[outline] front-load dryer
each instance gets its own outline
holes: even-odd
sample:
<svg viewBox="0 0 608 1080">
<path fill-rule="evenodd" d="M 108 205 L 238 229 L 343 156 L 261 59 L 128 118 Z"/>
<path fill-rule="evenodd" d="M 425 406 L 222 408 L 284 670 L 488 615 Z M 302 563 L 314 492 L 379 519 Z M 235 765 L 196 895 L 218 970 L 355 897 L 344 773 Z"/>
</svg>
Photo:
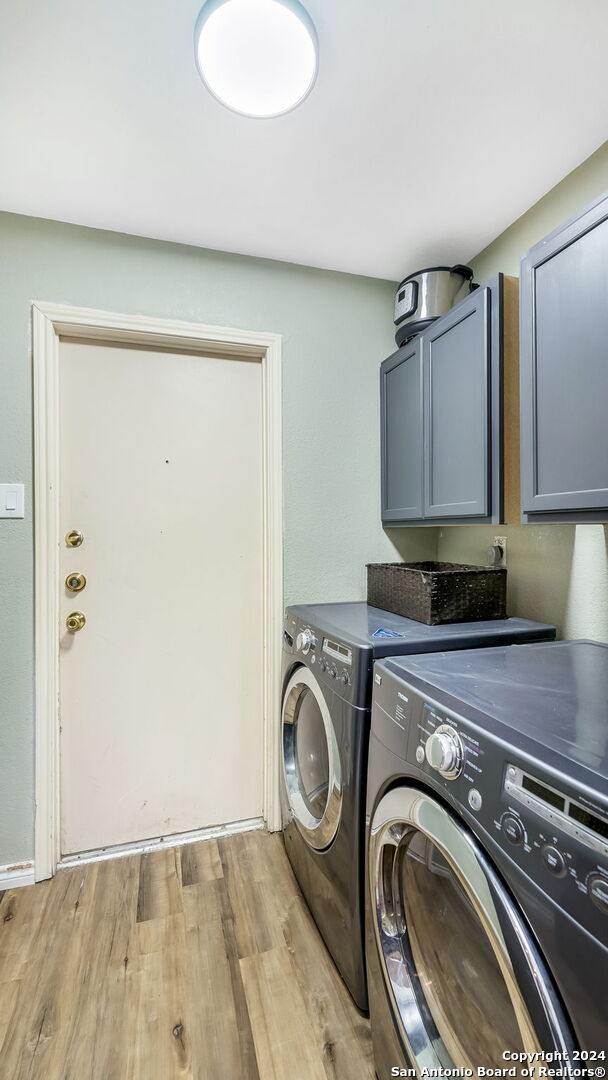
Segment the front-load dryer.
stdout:
<svg viewBox="0 0 608 1080">
<path fill-rule="evenodd" d="M 606 988 L 608 981 L 608 646 L 589 642 L 556 642 L 382 661 L 375 666 L 368 783 L 367 910 L 369 1000 L 376 1072 L 379 1080 L 399 1075 L 446 1075 L 446 1070 L 517 1069 L 534 1067 L 533 1076 L 581 1076 L 580 1069 L 604 1068 L 608 1047 Z M 526 1062 L 520 1055 L 541 1055 Z"/>
<path fill-rule="evenodd" d="M 391 655 L 495 645 L 499 642 L 553 640 L 556 628 L 520 619 L 511 619 L 429 626 L 357 602 L 291 607 L 284 622 L 282 685 L 282 805 L 285 847 L 297 879 L 315 921 L 336 964 L 358 1007 L 367 1010 L 364 952 L 364 816 L 373 660 Z"/>
</svg>

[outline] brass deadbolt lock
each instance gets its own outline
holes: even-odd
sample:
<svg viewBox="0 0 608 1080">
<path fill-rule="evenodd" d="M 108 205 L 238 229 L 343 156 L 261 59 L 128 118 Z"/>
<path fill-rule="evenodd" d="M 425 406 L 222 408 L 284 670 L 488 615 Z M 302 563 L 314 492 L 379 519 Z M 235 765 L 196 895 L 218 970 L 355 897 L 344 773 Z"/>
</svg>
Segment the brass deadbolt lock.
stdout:
<svg viewBox="0 0 608 1080">
<path fill-rule="evenodd" d="M 84 537 L 82 533 L 77 530 L 71 530 L 66 534 L 65 538 L 65 542 L 68 547 L 79 547 L 83 543 Z"/>
<path fill-rule="evenodd" d="M 66 576 L 65 583 L 66 588 L 72 592 L 80 592 L 86 585 L 86 577 L 81 573 L 71 573 Z"/>
<path fill-rule="evenodd" d="M 80 631 L 84 626 L 86 622 L 86 616 L 81 612 L 71 612 L 66 618 L 66 626 L 69 632 L 74 633 Z"/>
</svg>

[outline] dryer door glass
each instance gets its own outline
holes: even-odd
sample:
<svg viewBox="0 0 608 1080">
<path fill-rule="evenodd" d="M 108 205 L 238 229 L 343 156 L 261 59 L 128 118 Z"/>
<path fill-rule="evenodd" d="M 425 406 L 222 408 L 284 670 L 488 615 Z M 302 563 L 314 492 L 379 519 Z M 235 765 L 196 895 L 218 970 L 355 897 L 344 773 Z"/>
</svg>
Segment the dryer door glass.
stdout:
<svg viewBox="0 0 608 1080">
<path fill-rule="evenodd" d="M 403 914 L 403 929 L 407 934 L 412 963 L 417 975 L 419 1005 L 428 1009 L 430 1021 L 437 1031 L 438 1042 L 447 1054 L 447 1060 L 474 1069 L 478 1067 L 504 1067 L 503 1050 L 522 1051 L 524 1047 L 516 1013 L 504 976 L 489 938 L 471 900 L 455 873 L 437 847 L 421 832 L 413 832 L 398 850 L 394 882 L 397 903 Z"/>
<path fill-rule="evenodd" d="M 421 1068 L 505 1068 L 504 1051 L 570 1050 L 571 1038 L 553 985 L 522 916 L 486 856 L 469 831 L 429 794 L 408 787 L 394 788 L 382 799 L 372 818 L 369 851 L 370 890 L 374 905 L 372 918 L 381 967 L 393 1009 L 394 1020 L 408 1058 Z"/>
<path fill-rule="evenodd" d="M 342 796 L 341 772 L 338 746 L 328 706 L 320 686 L 311 671 L 301 666 L 292 676 L 285 691 L 282 720 L 284 779 L 292 815 L 300 831 L 312 847 L 318 850 L 324 849 L 333 841 L 339 825 Z"/>
</svg>

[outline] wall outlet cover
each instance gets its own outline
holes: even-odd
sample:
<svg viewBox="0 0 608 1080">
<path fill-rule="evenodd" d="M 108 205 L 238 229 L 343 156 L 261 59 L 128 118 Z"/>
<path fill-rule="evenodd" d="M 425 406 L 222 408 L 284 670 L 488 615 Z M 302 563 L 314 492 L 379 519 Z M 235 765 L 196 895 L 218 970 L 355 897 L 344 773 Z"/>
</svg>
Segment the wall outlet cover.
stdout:
<svg viewBox="0 0 608 1080">
<path fill-rule="evenodd" d="M 507 567 L 507 536 L 494 536 L 492 541 L 493 545 L 502 549 L 502 557 L 500 561 L 497 565 L 501 567 Z"/>
</svg>

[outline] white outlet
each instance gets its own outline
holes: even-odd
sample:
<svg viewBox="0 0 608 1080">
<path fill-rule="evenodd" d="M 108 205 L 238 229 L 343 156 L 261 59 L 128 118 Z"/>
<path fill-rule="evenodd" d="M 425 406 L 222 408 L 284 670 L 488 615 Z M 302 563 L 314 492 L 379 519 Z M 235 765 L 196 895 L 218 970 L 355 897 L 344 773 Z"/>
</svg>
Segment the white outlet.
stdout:
<svg viewBox="0 0 608 1080">
<path fill-rule="evenodd" d="M 502 557 L 500 561 L 497 565 L 501 567 L 507 567 L 507 537 L 503 536 L 494 536 L 492 541 L 493 545 L 502 548 Z"/>
</svg>

